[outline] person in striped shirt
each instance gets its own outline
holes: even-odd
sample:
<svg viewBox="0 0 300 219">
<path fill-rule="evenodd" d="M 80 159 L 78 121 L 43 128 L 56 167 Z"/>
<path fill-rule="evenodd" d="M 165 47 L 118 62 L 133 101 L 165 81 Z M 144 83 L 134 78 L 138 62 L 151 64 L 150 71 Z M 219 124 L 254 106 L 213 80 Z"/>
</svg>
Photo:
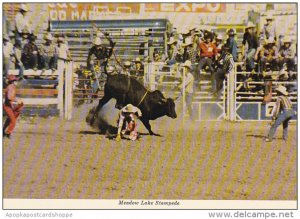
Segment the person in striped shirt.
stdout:
<svg viewBox="0 0 300 219">
<path fill-rule="evenodd" d="M 271 127 L 269 131 L 268 136 L 265 140 L 267 142 L 271 142 L 275 134 L 277 128 L 282 124 L 283 124 L 283 138 L 286 142 L 287 141 L 288 135 L 288 123 L 291 118 L 295 115 L 295 111 L 293 110 L 291 101 L 288 97 L 288 92 L 286 91 L 286 87 L 280 85 L 274 90 L 276 91 L 278 96 L 277 98 L 276 105 L 274 109 L 272 118 Z"/>
<path fill-rule="evenodd" d="M 213 90 L 212 94 L 219 99 L 221 95 L 221 93 L 223 86 L 223 82 L 224 80 L 231 71 L 232 73 L 232 71 L 234 67 L 234 62 L 232 54 L 230 52 L 230 48 L 228 45 L 224 45 L 222 48 L 221 56 L 219 58 L 217 62 L 217 63 L 218 66 L 217 71 L 214 75 L 214 80 L 215 80 L 213 84 Z"/>
</svg>

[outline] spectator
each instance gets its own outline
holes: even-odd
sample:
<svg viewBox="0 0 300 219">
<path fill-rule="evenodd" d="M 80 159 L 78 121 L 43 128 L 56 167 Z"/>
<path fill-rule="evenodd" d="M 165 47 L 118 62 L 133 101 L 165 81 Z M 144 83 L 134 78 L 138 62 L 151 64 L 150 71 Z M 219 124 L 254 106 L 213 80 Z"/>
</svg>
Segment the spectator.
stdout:
<svg viewBox="0 0 300 219">
<path fill-rule="evenodd" d="M 230 47 L 226 45 L 225 44 L 222 48 L 222 52 L 220 57 L 218 61 L 218 67 L 215 76 L 215 84 L 216 86 L 214 88 L 213 95 L 218 97 L 216 98 L 219 99 L 221 95 L 221 93 L 223 86 L 223 82 L 224 80 L 227 76 L 229 74 L 233 71 L 234 67 L 234 62 L 232 54 L 230 52 Z"/>
<path fill-rule="evenodd" d="M 15 68 L 18 69 L 19 69 L 19 76 L 20 80 L 24 79 L 24 66 L 22 60 L 22 49 L 20 41 L 16 41 L 16 43 L 14 45 L 14 60 Z"/>
<path fill-rule="evenodd" d="M 276 33 L 276 27 L 274 22 L 272 21 L 274 20 L 273 17 L 268 15 L 266 18 L 267 23 L 264 25 L 262 33 L 266 41 L 267 40 L 272 40 L 276 41 L 277 40 Z"/>
<path fill-rule="evenodd" d="M 197 69 L 196 79 L 201 77 L 197 74 L 200 73 L 201 75 L 201 72 L 202 68 L 206 65 L 208 66 L 210 73 L 211 71 L 211 75 L 213 78 L 214 69 L 212 66 L 213 60 L 215 60 L 217 54 L 217 50 L 216 46 L 212 43 L 213 39 L 213 34 L 211 33 L 207 33 L 204 35 L 204 39 L 205 41 L 200 43 L 199 47 L 200 51 L 200 60 Z"/>
<path fill-rule="evenodd" d="M 21 4 L 20 7 L 19 11 L 16 15 L 15 20 L 15 33 L 16 41 L 22 41 L 22 38 L 25 33 L 27 33 L 31 34 L 32 32 L 31 27 L 26 16 L 28 11 L 29 11 L 27 6 L 25 4 Z"/>
<path fill-rule="evenodd" d="M 137 124 L 136 122 L 137 118 L 135 117 L 140 117 L 143 115 L 142 114 L 139 108 L 136 107 L 131 104 L 127 104 L 126 106 L 122 108 L 119 114 L 118 125 L 118 130 L 117 134 L 116 141 L 120 141 L 121 139 L 121 134 L 123 135 L 127 133 L 125 132 L 129 132 L 129 139 L 133 141 L 134 141 L 137 139 L 138 135 L 137 128 Z"/>
<path fill-rule="evenodd" d="M 122 74 L 130 76 L 131 62 L 129 61 L 125 61 L 127 62 L 124 62 L 122 73 Z"/>
<path fill-rule="evenodd" d="M 11 59 L 14 53 L 13 49 L 13 45 L 10 41 L 10 39 L 7 34 L 3 36 L 3 76 L 6 77 L 10 68 L 10 66 L 12 59 Z"/>
<path fill-rule="evenodd" d="M 260 73 L 262 73 L 261 65 L 260 63 L 262 51 L 264 50 L 265 45 L 265 41 L 263 37 L 264 36 L 260 36 L 259 42 L 259 46 L 256 51 L 254 58 L 255 61 L 259 63 L 258 68 L 259 66 L 258 71 Z"/>
<path fill-rule="evenodd" d="M 16 98 L 16 87 L 18 79 L 13 75 L 7 75 L 8 85 L 5 92 L 5 99 L 3 104 L 3 108 L 6 113 L 8 118 L 6 120 L 3 127 L 3 137 L 5 137 L 10 138 L 13 131 L 16 125 L 17 118 L 18 118 L 24 105 L 21 99 Z"/>
<path fill-rule="evenodd" d="M 184 56 L 183 60 L 185 61 L 190 60 L 193 66 L 197 61 L 197 50 L 193 48 L 193 43 L 191 38 L 187 38 L 185 43 L 182 45 L 185 49 Z"/>
<path fill-rule="evenodd" d="M 295 53 L 296 53 L 294 49 L 291 45 L 291 39 L 289 38 L 285 38 L 283 41 L 283 46 L 280 48 L 279 53 L 279 67 L 281 72 L 284 71 L 285 66 L 286 66 L 288 73 L 289 80 L 293 80 L 292 70 L 293 71 L 295 71 Z"/>
<path fill-rule="evenodd" d="M 245 30 L 242 43 L 242 55 L 244 58 L 245 54 L 245 48 L 246 42 L 248 45 L 248 49 L 246 53 L 246 63 L 247 71 L 251 71 L 254 72 L 255 67 L 254 58 L 258 45 L 258 40 L 256 36 L 254 31 L 255 25 L 251 22 L 249 22 Z"/>
<path fill-rule="evenodd" d="M 277 48 L 281 49 L 281 48 L 283 45 L 283 41 L 285 37 L 283 36 L 285 35 L 280 34 L 278 38 L 277 44 Z"/>
<path fill-rule="evenodd" d="M 137 79 L 142 81 L 144 74 L 144 66 L 141 61 L 140 58 L 136 58 L 134 62 L 136 64 L 133 67 L 132 72 L 133 74 L 132 75 L 136 77 L 137 77 Z"/>
<path fill-rule="evenodd" d="M 233 30 L 232 28 L 227 31 L 228 39 L 226 41 L 226 47 L 229 47 L 229 51 L 232 55 L 235 62 L 238 60 L 237 53 L 237 43 L 235 39 L 236 32 L 234 28 Z"/>
<path fill-rule="evenodd" d="M 115 45 L 111 39 L 112 38 L 108 38 L 108 39 L 110 43 L 110 48 L 102 46 L 102 41 L 100 37 L 96 37 L 93 43 L 94 45 L 89 51 L 87 61 L 87 65 L 88 69 L 93 70 L 94 68 L 94 62 L 93 58 L 98 61 L 100 62 L 100 66 L 102 71 L 105 71 L 106 68 L 105 67 L 107 64 L 108 60 L 111 56 L 113 54 L 113 50 Z M 105 33 L 106 37 L 107 36 L 109 35 Z"/>
<path fill-rule="evenodd" d="M 39 52 L 38 48 L 35 43 L 36 36 L 33 34 L 32 33 L 29 37 L 29 42 L 24 46 L 21 59 L 23 64 L 24 64 L 25 69 L 30 69 L 37 70 L 38 68 Z"/>
<path fill-rule="evenodd" d="M 193 95 L 194 91 L 193 89 L 194 85 L 194 77 L 191 72 L 192 70 L 192 65 L 191 61 L 187 60 L 184 64 L 183 66 L 185 69 L 185 79 L 183 82 L 183 84 L 179 85 L 180 90 L 181 89 L 185 88 L 185 96 L 186 106 L 188 110 L 190 118 L 192 121 L 194 118 L 194 114 L 192 108 Z"/>
<path fill-rule="evenodd" d="M 9 31 L 8 36 L 10 40 L 10 41 L 13 45 L 16 41 L 15 40 L 15 34 L 11 31 Z"/>
<path fill-rule="evenodd" d="M 177 40 L 173 39 L 175 38 L 170 38 L 170 41 L 166 44 L 168 44 L 168 54 L 167 63 L 168 65 L 172 65 L 179 61 L 180 61 L 180 55 L 176 45 L 177 45 Z"/>
<path fill-rule="evenodd" d="M 42 58 L 43 62 L 43 68 L 49 70 L 47 69 L 52 69 L 53 71 L 57 69 L 57 64 L 58 50 L 56 45 L 52 43 L 53 39 L 52 34 L 48 33 L 45 38 L 45 42 L 40 48 L 40 54 Z"/>
<path fill-rule="evenodd" d="M 289 121 L 295 114 L 295 113 L 292 107 L 292 104 L 288 96 L 289 95 L 284 86 L 280 85 L 276 88 L 277 98 L 276 105 L 274 109 L 272 118 L 271 127 L 269 131 L 268 136 L 265 140 L 267 142 L 271 142 L 275 134 L 277 128 L 282 124 L 283 124 L 283 140 L 287 141 L 288 135 L 288 125 Z"/>
<path fill-rule="evenodd" d="M 65 41 L 65 38 L 63 37 L 59 37 L 57 41 L 58 41 L 58 59 L 60 59 L 64 61 L 70 61 L 72 60 L 71 55 L 69 51 L 69 49 Z"/>
<path fill-rule="evenodd" d="M 223 38 L 224 37 L 220 34 L 218 34 L 215 40 L 215 44 L 217 51 L 217 57 L 219 57 L 222 51 L 223 43 L 222 44 Z"/>
<path fill-rule="evenodd" d="M 268 63 L 270 67 L 270 70 L 274 71 L 278 70 L 278 50 L 276 46 L 275 45 L 275 41 L 271 39 L 269 39 L 265 44 L 264 48 L 260 51 L 260 66 L 263 73 L 263 75 L 266 70 L 266 66 Z"/>
</svg>

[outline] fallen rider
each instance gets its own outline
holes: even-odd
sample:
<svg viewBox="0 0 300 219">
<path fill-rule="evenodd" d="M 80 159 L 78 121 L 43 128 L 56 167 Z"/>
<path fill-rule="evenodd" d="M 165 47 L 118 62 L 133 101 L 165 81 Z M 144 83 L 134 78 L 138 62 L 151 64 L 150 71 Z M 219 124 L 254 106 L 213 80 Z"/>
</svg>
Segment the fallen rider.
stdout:
<svg viewBox="0 0 300 219">
<path fill-rule="evenodd" d="M 118 125 L 118 132 L 117 134 L 116 141 L 120 141 L 121 139 L 121 134 L 124 135 L 127 133 L 129 133 L 129 139 L 133 141 L 135 141 L 136 140 L 138 135 L 137 130 L 137 122 L 136 124 L 137 117 L 141 117 L 143 115 L 142 114 L 139 108 L 136 107 L 131 104 L 129 104 L 124 107 L 121 110 L 119 114 Z"/>
</svg>

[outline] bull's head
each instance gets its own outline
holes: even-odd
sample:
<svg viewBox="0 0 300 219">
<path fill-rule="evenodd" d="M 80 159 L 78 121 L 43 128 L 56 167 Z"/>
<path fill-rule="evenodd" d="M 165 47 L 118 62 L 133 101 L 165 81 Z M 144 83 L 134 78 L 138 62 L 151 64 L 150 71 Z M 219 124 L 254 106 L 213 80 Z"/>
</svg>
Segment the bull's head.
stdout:
<svg viewBox="0 0 300 219">
<path fill-rule="evenodd" d="M 159 102 L 159 104 L 165 107 L 166 111 L 165 110 L 166 115 L 174 119 L 178 117 L 177 116 L 175 109 L 175 104 L 173 99 L 169 98 L 165 99 L 167 98 L 162 98 Z"/>
</svg>

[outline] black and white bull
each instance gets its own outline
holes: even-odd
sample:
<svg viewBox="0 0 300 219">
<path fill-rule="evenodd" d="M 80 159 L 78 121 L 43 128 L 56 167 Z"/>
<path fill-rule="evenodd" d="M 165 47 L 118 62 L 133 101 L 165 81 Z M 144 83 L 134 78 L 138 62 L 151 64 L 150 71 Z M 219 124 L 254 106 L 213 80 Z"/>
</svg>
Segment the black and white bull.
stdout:
<svg viewBox="0 0 300 219">
<path fill-rule="evenodd" d="M 165 115 L 174 119 L 177 117 L 174 100 L 170 98 L 165 98 L 162 93 L 158 90 L 152 91 L 147 90 L 143 85 L 134 78 L 125 75 L 119 74 L 114 75 L 109 75 L 106 83 L 104 89 L 104 97 L 100 100 L 95 112 L 94 116 L 90 123 L 93 124 L 95 116 L 108 101 L 113 98 L 117 100 L 115 108 L 119 109 L 128 104 L 132 104 L 140 109 L 142 113 L 142 117 L 140 119 L 149 132 L 150 135 L 157 135 L 151 130 L 151 126 L 148 120 L 154 120 Z"/>
</svg>

